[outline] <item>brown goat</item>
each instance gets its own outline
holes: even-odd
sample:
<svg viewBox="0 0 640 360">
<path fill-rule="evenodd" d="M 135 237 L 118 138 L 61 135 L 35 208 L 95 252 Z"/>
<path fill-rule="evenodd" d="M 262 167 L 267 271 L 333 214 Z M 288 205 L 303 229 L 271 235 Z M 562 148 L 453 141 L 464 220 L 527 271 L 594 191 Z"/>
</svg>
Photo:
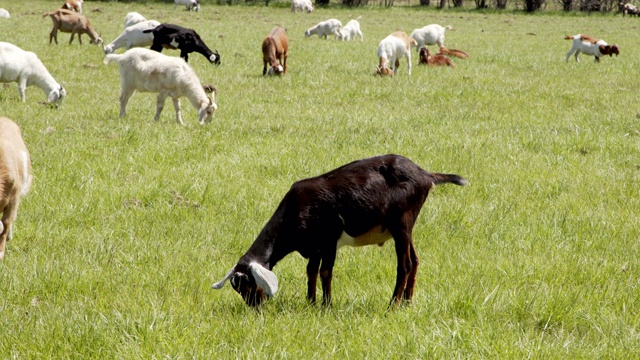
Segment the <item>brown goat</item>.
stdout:
<svg viewBox="0 0 640 360">
<path fill-rule="evenodd" d="M 421 47 L 419 54 L 419 65 L 444 66 L 448 66 L 455 67 L 454 63 L 445 55 L 431 55 L 429 50 L 425 47 Z"/>
<path fill-rule="evenodd" d="M 455 49 L 449 49 L 443 46 L 442 45 L 439 49 L 438 53 L 435 55 L 444 55 L 456 57 L 462 59 L 467 59 L 469 56 L 469 54 L 461 50 Z"/>
<path fill-rule="evenodd" d="M 50 34 L 49 44 L 54 39 L 56 44 L 58 44 L 57 35 L 58 30 L 62 32 L 71 33 L 69 44 L 71 44 L 74 38 L 75 34 L 78 34 L 78 40 L 82 46 L 81 34 L 87 34 L 91 39 L 90 44 L 101 44 L 103 41 L 93 28 L 88 19 L 84 16 L 69 10 L 59 9 L 43 14 L 42 17 L 50 16 L 53 22 L 53 27 Z"/>
<path fill-rule="evenodd" d="M 74 11 L 81 14 L 82 12 L 82 6 L 83 0 L 66 0 L 64 4 L 63 4 L 61 8 L 64 9 Z"/>
<path fill-rule="evenodd" d="M 17 215 L 20 198 L 28 192 L 32 181 L 31 170 L 31 164 L 29 154 L 22 138 L 20 128 L 11 120 L 0 116 L 0 210 L 2 217 L 0 224 L 0 260 L 5 256 L 5 247 L 7 240 L 12 238 L 12 227 Z"/>
<path fill-rule="evenodd" d="M 285 74 L 287 69 L 286 63 L 288 55 L 288 39 L 286 34 L 286 30 L 280 27 L 274 27 L 271 31 L 265 38 L 262 45 L 263 61 L 263 76 L 267 74 L 271 75 L 275 74 L 280 75 Z M 267 71 L 267 66 L 269 64 L 270 68 Z"/>
</svg>

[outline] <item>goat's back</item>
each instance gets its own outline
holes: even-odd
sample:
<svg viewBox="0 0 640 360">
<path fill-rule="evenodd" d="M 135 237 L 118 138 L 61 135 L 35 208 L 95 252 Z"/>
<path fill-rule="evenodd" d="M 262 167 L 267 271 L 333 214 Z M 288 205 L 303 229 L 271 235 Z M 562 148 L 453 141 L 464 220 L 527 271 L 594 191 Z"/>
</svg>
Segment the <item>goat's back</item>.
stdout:
<svg viewBox="0 0 640 360">
<path fill-rule="evenodd" d="M 110 54 L 105 56 L 105 64 L 112 62 L 119 64 L 123 85 L 134 88 L 139 91 L 156 92 L 169 89 L 174 89 L 178 91 L 182 91 L 185 84 L 199 84 L 199 81 L 195 73 L 192 69 L 185 61 L 180 58 L 167 56 L 151 50 L 143 48 L 133 48 L 122 54 Z"/>
<path fill-rule="evenodd" d="M 272 46 L 275 48 L 275 53 L 279 54 L 288 52 L 288 38 L 284 29 L 280 27 L 276 27 L 270 31 L 270 32 L 265 38 L 263 42 L 262 49 L 264 54 L 267 54 Z"/>
</svg>

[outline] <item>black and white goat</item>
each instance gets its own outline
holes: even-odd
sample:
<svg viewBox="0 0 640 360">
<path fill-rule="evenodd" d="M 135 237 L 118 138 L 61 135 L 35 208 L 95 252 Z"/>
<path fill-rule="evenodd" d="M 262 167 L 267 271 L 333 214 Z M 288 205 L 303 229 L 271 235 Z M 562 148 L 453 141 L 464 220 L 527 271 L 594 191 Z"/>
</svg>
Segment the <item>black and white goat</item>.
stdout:
<svg viewBox="0 0 640 360">
<path fill-rule="evenodd" d="M 302 180 L 294 183 L 252 245 L 223 279 L 213 285 L 213 289 L 221 289 L 229 278 L 234 291 L 238 291 L 248 306 L 258 306 L 268 297 L 273 297 L 278 288 L 278 281 L 271 269 L 289 253 L 296 251 L 309 260 L 307 267 L 308 285 L 307 297 L 313 304 L 316 300 L 316 285 L 318 273 L 321 277 L 324 305 L 331 305 L 331 292 L 332 272 L 337 251 L 342 246 L 380 245 L 393 237 L 398 261 L 396 283 L 390 305 L 399 304 L 402 300 L 411 301 L 419 262 L 412 238 L 412 231 L 420 211 L 430 191 L 435 185 L 443 183 L 466 184 L 466 180 L 457 175 L 427 172 L 407 158 L 397 155 L 384 155 L 352 162 L 320 176 Z"/>
<path fill-rule="evenodd" d="M 220 55 L 217 50 L 213 53 L 194 30 L 184 28 L 173 24 L 163 23 L 153 29 L 144 30 L 143 33 L 153 32 L 153 43 L 150 49 L 161 53 L 163 48 L 174 49 L 181 49 L 180 57 L 188 63 L 188 54 L 192 52 L 198 52 L 204 56 L 213 64 L 220 65 Z"/>
</svg>

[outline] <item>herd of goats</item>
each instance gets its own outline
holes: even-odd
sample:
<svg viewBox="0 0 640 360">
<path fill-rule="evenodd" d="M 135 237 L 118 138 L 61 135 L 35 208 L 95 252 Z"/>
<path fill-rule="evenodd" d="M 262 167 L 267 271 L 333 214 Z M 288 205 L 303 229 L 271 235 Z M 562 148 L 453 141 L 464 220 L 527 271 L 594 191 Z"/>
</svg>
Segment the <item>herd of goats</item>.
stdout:
<svg viewBox="0 0 640 360">
<path fill-rule="evenodd" d="M 257 306 L 276 294 L 279 282 L 271 269 L 285 256 L 295 251 L 307 258 L 308 300 L 315 303 L 317 278 L 320 274 L 324 305 L 330 305 L 332 273 L 337 250 L 343 246 L 381 245 L 393 238 L 397 257 L 397 275 L 391 305 L 412 301 L 419 260 L 412 240 L 412 231 L 421 209 L 430 191 L 435 185 L 449 183 L 463 186 L 468 182 L 458 175 L 427 172 L 405 157 L 390 154 L 355 161 L 318 176 L 295 182 L 287 192 L 272 216 L 249 249 L 222 280 L 212 286 L 216 289 L 222 288 L 227 280 L 249 306 Z M 178 123 L 183 124 L 180 112 L 180 97 L 187 97 L 196 110 L 201 124 L 211 121 L 217 107 L 215 100 L 216 88 L 211 85 L 203 85 L 187 62 L 189 53 L 198 52 L 213 64 L 220 64 L 220 53 L 210 50 L 194 30 L 146 19 L 138 13 L 129 13 L 125 19 L 125 29 L 119 37 L 104 47 L 105 64 L 117 63 L 121 74 L 120 117 L 126 116 L 126 105 L 134 91 L 158 93 L 155 120 L 159 118 L 167 96 L 172 98 Z M 28 192 L 32 181 L 30 157 L 17 124 L 8 118 L 0 117 L 0 210 L 2 214 L 0 225 L 0 259 L 4 258 L 6 242 L 12 235 L 12 225 L 16 217 L 21 196 Z M 418 48 L 421 64 L 453 66 L 450 56 L 466 59 L 469 55 L 464 51 L 445 48 L 444 35 L 448 27 L 432 24 L 415 30 L 408 36 L 403 32 L 394 32 L 380 42 L 377 53 L 379 60 L 376 75 L 392 76 L 397 72 L 400 60 L 405 57 L 411 75 L 411 48 Z M 28 85 L 36 85 L 44 91 L 50 103 L 56 105 L 66 96 L 66 91 L 50 74 L 35 54 L 5 42 L 0 42 L 0 82 L 17 82 L 21 100 L 25 103 L 25 90 Z M 103 42 L 82 12 L 82 0 L 66 0 L 63 8 L 46 13 L 54 21 L 49 41 L 57 41 L 57 31 L 71 33 L 70 44 L 77 33 L 80 44 L 82 34 L 88 35 L 92 44 L 99 44 Z M 285 28 L 276 27 L 265 37 L 262 47 L 264 64 L 263 75 L 281 75 L 286 73 L 286 61 L 288 54 L 288 40 Z M 336 18 L 319 23 L 305 31 L 305 36 L 334 37 L 341 40 L 354 40 L 357 36 L 363 38 L 358 19 L 351 20 L 345 27 Z M 585 35 L 565 36 L 574 43 L 565 60 L 575 53 L 576 62 L 580 53 L 594 56 L 596 60 L 605 55 L 619 54 L 619 47 Z M 310 0 L 292 0 L 292 11 L 314 11 Z M 190 10 L 200 11 L 198 0 L 175 0 L 176 6 L 183 4 Z M 160 54 L 163 48 L 180 49 L 180 58 Z M 426 45 L 438 45 L 439 52 L 432 56 Z M 123 47 L 127 50 L 122 54 L 113 54 L 114 50 Z M 0 18 L 9 16 L 5 9 L 0 9 Z"/>
</svg>

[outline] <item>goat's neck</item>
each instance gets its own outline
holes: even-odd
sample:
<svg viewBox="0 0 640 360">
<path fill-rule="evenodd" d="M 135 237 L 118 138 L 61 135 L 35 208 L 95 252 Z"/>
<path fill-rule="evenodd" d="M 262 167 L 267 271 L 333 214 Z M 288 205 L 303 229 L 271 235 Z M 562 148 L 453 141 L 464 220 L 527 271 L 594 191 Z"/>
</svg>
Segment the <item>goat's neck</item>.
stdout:
<svg viewBox="0 0 640 360">
<path fill-rule="evenodd" d="M 272 42 L 271 46 L 269 48 L 268 59 L 271 67 L 277 67 L 278 65 L 277 59 L 276 48 L 275 43 Z"/>
<path fill-rule="evenodd" d="M 247 262 L 255 261 L 266 266 L 269 269 L 271 269 L 288 254 L 294 250 L 286 246 L 293 241 L 288 237 L 287 224 L 283 221 L 284 211 L 284 206 L 281 204 L 262 230 L 243 258 Z"/>
<path fill-rule="evenodd" d="M 193 83 L 192 81 L 185 89 L 185 95 L 189 100 L 196 110 L 198 110 L 208 105 L 209 99 L 203 89 L 199 82 Z"/>
<path fill-rule="evenodd" d="M 384 68 L 388 62 L 388 60 L 383 56 L 382 55 L 379 59 L 379 63 L 378 67 L 380 68 Z"/>
<path fill-rule="evenodd" d="M 32 75 L 29 79 L 29 83 L 41 88 L 47 97 L 52 91 L 61 87 L 44 67 L 41 67 L 38 72 Z"/>
</svg>

